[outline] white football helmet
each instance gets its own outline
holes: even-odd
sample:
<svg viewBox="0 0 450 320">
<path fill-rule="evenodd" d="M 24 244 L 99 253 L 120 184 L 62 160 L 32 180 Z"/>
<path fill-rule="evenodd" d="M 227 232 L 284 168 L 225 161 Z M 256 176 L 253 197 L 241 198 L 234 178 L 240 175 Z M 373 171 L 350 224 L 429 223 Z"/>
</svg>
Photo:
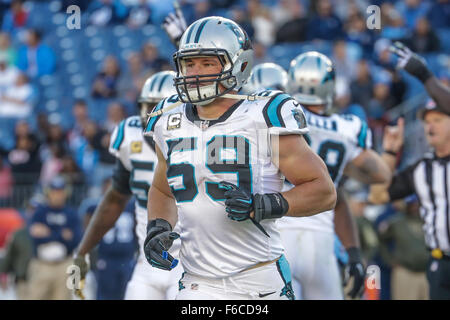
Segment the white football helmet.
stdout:
<svg viewBox="0 0 450 320">
<path fill-rule="evenodd" d="M 273 63 L 262 63 L 253 67 L 250 77 L 246 85 L 242 88 L 241 92 L 248 94 L 254 93 L 258 91 L 266 89 L 271 90 L 278 90 L 285 91 L 287 90 L 288 78 L 287 72 L 283 68 L 277 64 Z"/>
<path fill-rule="evenodd" d="M 319 52 L 311 51 L 299 55 L 291 61 L 290 67 L 288 73 L 288 93 L 292 96 L 299 102 L 306 105 L 325 105 L 327 112 L 331 109 L 334 97 L 335 89 L 335 69 L 330 59 Z"/>
<path fill-rule="evenodd" d="M 173 71 L 161 71 L 152 75 L 151 77 L 147 79 L 142 87 L 141 93 L 138 99 L 139 113 L 143 122 L 141 123 L 146 123 L 148 115 L 158 103 L 160 101 L 165 98 L 166 98 L 178 93 L 175 89 L 174 83 L 174 79 L 177 74 Z"/>
<path fill-rule="evenodd" d="M 251 42 L 244 30 L 237 24 L 231 20 L 221 17 L 212 16 L 204 18 L 196 21 L 187 28 L 180 40 L 179 49 L 173 56 L 177 71 L 177 75 L 175 79 L 175 86 L 180 98 L 182 102 L 188 102 L 203 105 L 210 103 L 216 98 L 221 96 L 233 90 L 239 90 L 246 82 L 250 74 L 253 64 L 253 51 Z M 222 66 L 221 72 L 216 74 L 186 76 L 185 60 L 189 58 L 201 57 L 204 56 L 217 56 Z M 225 87 L 225 90 L 219 88 L 219 83 Z M 216 78 L 211 80 L 211 76 Z"/>
</svg>

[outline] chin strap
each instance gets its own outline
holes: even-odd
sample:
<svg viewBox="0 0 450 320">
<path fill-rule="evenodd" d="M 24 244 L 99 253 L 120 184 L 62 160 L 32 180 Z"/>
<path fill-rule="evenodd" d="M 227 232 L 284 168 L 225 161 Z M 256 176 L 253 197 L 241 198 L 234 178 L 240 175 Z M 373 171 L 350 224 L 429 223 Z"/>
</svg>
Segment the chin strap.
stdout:
<svg viewBox="0 0 450 320">
<path fill-rule="evenodd" d="M 225 94 L 219 97 L 224 98 L 240 100 L 245 100 L 252 101 L 269 99 L 271 97 L 265 96 L 248 95 L 236 94 Z M 177 102 L 157 111 L 151 112 L 153 113 L 148 114 L 149 118 L 158 116 L 164 113 L 177 107 L 182 104 L 184 103 L 180 101 L 177 101 Z"/>
</svg>

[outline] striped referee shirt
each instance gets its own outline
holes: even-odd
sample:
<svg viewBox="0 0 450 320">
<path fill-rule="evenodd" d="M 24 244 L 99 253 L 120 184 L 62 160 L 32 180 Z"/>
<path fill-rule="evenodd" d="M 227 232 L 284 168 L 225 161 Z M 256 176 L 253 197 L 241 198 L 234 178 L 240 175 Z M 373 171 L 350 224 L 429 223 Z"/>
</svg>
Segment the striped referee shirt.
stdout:
<svg viewBox="0 0 450 320">
<path fill-rule="evenodd" d="M 405 197 L 414 194 L 418 197 L 420 206 L 420 213 L 424 223 L 424 229 L 426 245 L 430 249 L 434 249 L 438 248 L 450 255 L 450 155 L 439 159 L 434 153 L 427 153 L 423 158 L 411 166 L 395 175 L 389 189 L 389 193 L 391 201 L 397 200 Z"/>
</svg>

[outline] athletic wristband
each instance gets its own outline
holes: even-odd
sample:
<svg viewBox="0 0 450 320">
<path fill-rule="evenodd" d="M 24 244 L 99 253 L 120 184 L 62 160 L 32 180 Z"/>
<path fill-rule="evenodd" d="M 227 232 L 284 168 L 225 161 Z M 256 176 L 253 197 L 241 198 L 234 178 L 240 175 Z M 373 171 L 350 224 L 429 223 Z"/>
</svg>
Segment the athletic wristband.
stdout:
<svg viewBox="0 0 450 320">
<path fill-rule="evenodd" d="M 424 59 L 414 54 L 409 60 L 405 66 L 404 69 L 411 74 L 416 77 L 423 83 L 425 83 L 429 78 L 433 76 L 432 72 L 429 70 Z"/>
<path fill-rule="evenodd" d="M 346 250 L 349 258 L 349 263 L 355 263 L 360 262 L 362 261 L 361 256 L 360 249 L 356 247 L 352 247 Z"/>
<path fill-rule="evenodd" d="M 150 230 L 154 227 L 162 228 L 163 230 L 168 231 L 172 231 L 172 227 L 168 221 L 164 219 L 158 218 L 156 219 L 154 219 L 148 222 L 147 227 L 147 234 L 148 234 Z"/>
<path fill-rule="evenodd" d="M 433 74 L 428 68 L 424 67 L 425 68 L 421 69 L 421 72 L 416 75 L 419 80 L 423 83 L 424 83 L 430 78 L 434 75 Z"/>
<path fill-rule="evenodd" d="M 288 211 L 289 207 L 288 203 L 281 193 L 273 193 L 269 194 L 254 194 L 254 210 L 255 216 L 254 220 L 258 222 L 264 219 L 273 219 L 280 218 L 285 215 Z"/>
</svg>

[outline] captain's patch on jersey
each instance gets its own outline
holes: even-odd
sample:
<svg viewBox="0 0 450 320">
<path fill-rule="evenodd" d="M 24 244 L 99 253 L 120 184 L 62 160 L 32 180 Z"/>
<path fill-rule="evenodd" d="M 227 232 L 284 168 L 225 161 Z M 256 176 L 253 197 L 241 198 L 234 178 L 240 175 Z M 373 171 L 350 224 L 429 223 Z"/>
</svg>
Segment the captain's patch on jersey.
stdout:
<svg viewBox="0 0 450 320">
<path fill-rule="evenodd" d="M 132 142 L 131 143 L 131 147 L 130 145 L 131 151 L 131 153 L 141 153 L 142 151 L 142 141 L 134 141 Z"/>
<path fill-rule="evenodd" d="M 175 113 L 177 114 L 173 114 L 169 115 L 167 125 L 167 130 L 171 130 L 180 128 L 181 124 L 181 113 Z"/>
<path fill-rule="evenodd" d="M 295 119 L 297 123 L 299 128 L 305 128 L 306 126 L 306 120 L 305 116 L 300 110 L 294 109 L 292 111 L 294 119 Z"/>
</svg>

